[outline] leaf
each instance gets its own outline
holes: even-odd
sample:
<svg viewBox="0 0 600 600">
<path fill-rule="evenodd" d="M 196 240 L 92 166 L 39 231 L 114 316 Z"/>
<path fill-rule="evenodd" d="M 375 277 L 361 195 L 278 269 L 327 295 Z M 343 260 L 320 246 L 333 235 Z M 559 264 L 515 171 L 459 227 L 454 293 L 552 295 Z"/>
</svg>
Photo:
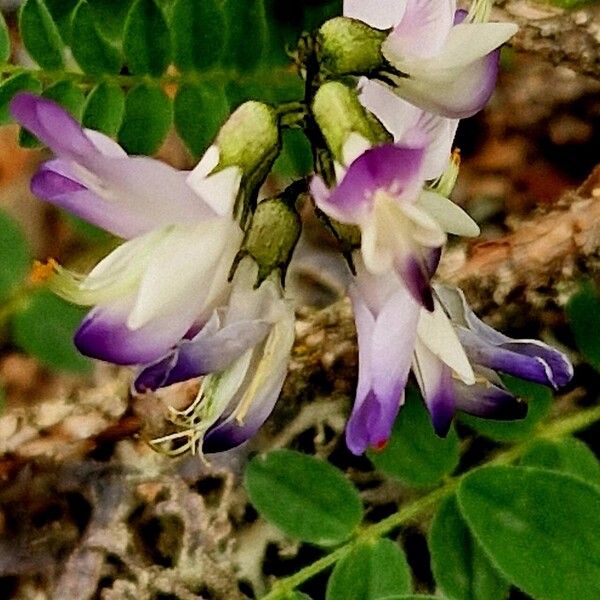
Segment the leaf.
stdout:
<svg viewBox="0 0 600 600">
<path fill-rule="evenodd" d="M 196 0 L 177 0 L 174 5 L 171 20 L 171 29 L 175 64 L 182 72 L 193 71 L 202 71 L 218 63 L 222 57 L 225 38 L 225 18 L 221 1 L 215 0 L 204 0 L 200 3 Z"/>
<path fill-rule="evenodd" d="M 6 22 L 1 12 L 0 15 L 0 64 L 5 64 L 9 60 L 11 53 L 11 45 L 10 36 Z"/>
<path fill-rule="evenodd" d="M 115 42 L 119 42 L 122 38 L 124 26 L 127 16 L 134 0 L 89 0 L 90 7 L 92 11 L 93 19 L 102 35 Z"/>
<path fill-rule="evenodd" d="M 171 102 L 161 88 L 156 85 L 148 84 L 141 84 L 129 91 L 125 103 L 125 112 L 123 121 L 118 134 L 119 141 L 129 154 L 151 155 L 157 150 L 165 138 L 171 124 L 172 116 L 172 109 Z"/>
<path fill-rule="evenodd" d="M 283 131 L 283 149 L 273 167 L 273 172 L 283 176 L 294 177 L 301 177 L 306 176 L 311 172 L 312 166 L 312 159 L 311 146 L 303 132 L 297 129 L 287 129 Z"/>
<path fill-rule="evenodd" d="M 221 62 L 228 66 L 236 68 L 241 72 L 251 70 L 259 64 L 265 50 L 267 38 L 267 27 L 263 0 L 245 0 L 241 2 L 237 0 L 225 0 L 225 11 L 227 22 L 227 34 L 225 44 L 225 51 Z"/>
<path fill-rule="evenodd" d="M 125 108 L 125 96 L 120 86 L 109 82 L 100 82 L 90 93 L 87 98 L 83 113 L 83 126 L 99 131 L 115 138 L 122 122 Z"/>
<path fill-rule="evenodd" d="M 446 475 L 452 472 L 458 464 L 459 456 L 458 438 L 453 428 L 446 438 L 440 438 L 434 432 L 429 415 L 417 391 L 413 388 L 407 388 L 406 403 L 401 409 L 388 444 L 383 451 L 368 453 L 368 457 L 378 470 L 389 476 L 414 486 L 429 486 L 435 484 Z"/>
<path fill-rule="evenodd" d="M 202 155 L 215 138 L 220 128 L 226 120 L 229 114 L 229 105 L 223 87 L 217 84 L 185 84 L 179 90 L 174 102 L 174 119 L 175 127 L 179 135 L 194 156 L 198 157 Z"/>
<path fill-rule="evenodd" d="M 485 436 L 498 441 L 515 441 L 527 438 L 532 432 L 537 424 L 549 413 L 553 399 L 552 391 L 548 387 L 538 384 L 509 376 L 502 376 L 502 380 L 512 393 L 526 400 L 528 404 L 528 413 L 524 419 L 511 421 L 502 421 L 480 418 L 465 414 L 460 414 L 460 420 L 479 433 Z"/>
<path fill-rule="evenodd" d="M 63 51 L 64 45 L 57 27 L 48 9 L 43 0 L 26 0 L 21 9 L 19 17 L 19 28 L 24 46 L 30 55 L 40 67 L 49 70 L 60 70 L 64 68 Z"/>
<path fill-rule="evenodd" d="M 584 443 L 574 438 L 569 438 L 558 441 L 542 440 L 536 441 L 528 450 L 521 459 L 521 465 L 532 466 L 567 473 L 578 477 L 592 484 L 600 485 L 600 463 L 590 448 Z"/>
<path fill-rule="evenodd" d="M 0 301 L 8 298 L 27 276 L 30 266 L 30 256 L 27 241 L 24 233 L 19 224 L 3 211 L 0 211 Z"/>
<path fill-rule="evenodd" d="M 326 600 L 381 600 L 395 594 L 402 594 L 409 593 L 412 588 L 410 571 L 404 554 L 397 544 L 388 539 L 381 539 L 373 542 L 363 543 L 357 546 L 337 563 L 328 582 L 326 594 Z"/>
<path fill-rule="evenodd" d="M 569 300 L 566 307 L 566 314 L 578 348 L 586 360 L 596 371 L 600 371 L 600 339 L 597 333 L 600 329 L 600 297 L 594 283 L 588 279 L 580 283 L 579 289 Z"/>
<path fill-rule="evenodd" d="M 47 290 L 41 290 L 31 297 L 24 310 L 13 317 L 11 324 L 12 338 L 16 345 L 48 366 L 56 369 L 77 372 L 87 372 L 90 368 L 90 362 L 78 353 L 72 341 L 74 333 L 86 310 L 72 305 L 59 298 Z"/>
<path fill-rule="evenodd" d="M 21 72 L 16 74 L 5 80 L 0 85 L 0 124 L 6 124 L 13 121 L 10 115 L 9 106 L 10 102 L 17 93 L 27 91 L 37 93 L 41 90 L 41 85 L 39 81 L 29 73 L 25 72 Z"/>
<path fill-rule="evenodd" d="M 73 14 L 72 27 L 72 36 L 71 49 L 75 59 L 83 71 L 90 74 L 118 74 L 121 68 L 122 60 L 118 48 L 111 43 L 100 34 L 89 4 L 82 0 Z"/>
<path fill-rule="evenodd" d="M 330 545 L 342 542 L 349 538 L 361 520 L 363 511 L 358 491 L 346 479 L 343 474 L 325 461 L 290 450 L 277 450 L 255 457 L 249 464 L 245 473 L 245 486 L 251 502 L 265 519 L 274 524 L 291 537 L 321 545 Z"/>
<path fill-rule="evenodd" d="M 126 62 L 130 71 L 135 74 L 149 74 L 157 77 L 163 74 L 170 62 L 171 52 L 171 46 L 170 33 L 163 13 L 153 0 L 136 0 L 129 13 L 125 24 L 123 46 Z"/>
<path fill-rule="evenodd" d="M 62 39 L 66 45 L 70 45 L 71 41 L 71 25 L 72 15 L 79 1 L 80 0 L 45 0 L 45 3 L 53 19 L 56 24 Z"/>
<path fill-rule="evenodd" d="M 540 600 L 596 600 L 600 595 L 600 490 L 570 475 L 535 468 L 498 466 L 483 468 L 469 474 L 462 480 L 457 493 L 459 507 L 471 530 L 488 555 L 507 578 L 526 593 Z"/>
<path fill-rule="evenodd" d="M 74 117 L 80 121 L 85 99 L 83 93 L 79 87 L 69 80 L 64 80 L 56 83 L 47 88 L 42 94 L 43 97 L 53 100 L 62 106 Z M 20 145 L 24 147 L 32 148 L 41 146 L 41 143 L 31 134 L 26 129 L 21 129 L 19 139 Z"/>
<path fill-rule="evenodd" d="M 447 597 L 457 600 L 501 600 L 508 596 L 509 584 L 502 578 L 471 534 L 458 509 L 456 498 L 453 494 L 445 500 L 439 508 L 431 526 L 429 537 L 429 546 L 433 572 L 437 584 Z"/>
</svg>

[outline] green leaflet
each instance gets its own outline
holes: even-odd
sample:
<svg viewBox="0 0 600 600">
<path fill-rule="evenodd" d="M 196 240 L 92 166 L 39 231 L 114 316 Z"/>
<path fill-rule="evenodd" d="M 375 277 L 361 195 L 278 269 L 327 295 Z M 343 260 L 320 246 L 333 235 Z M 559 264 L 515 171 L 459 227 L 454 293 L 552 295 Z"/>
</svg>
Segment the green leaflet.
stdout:
<svg viewBox="0 0 600 600">
<path fill-rule="evenodd" d="M 83 125 L 88 128 L 100 131 L 112 137 L 116 136 L 123 119 L 125 107 L 125 94 L 118 85 L 107 82 L 102 82 L 93 89 L 88 96 L 83 111 Z"/>
<path fill-rule="evenodd" d="M 274 524 L 291 537 L 321 545 L 330 545 L 342 542 L 349 538 L 361 520 L 363 511 L 361 501 L 357 491 L 346 479 L 343 474 L 325 461 L 290 450 L 277 450 L 256 457 L 249 463 L 245 473 L 245 487 L 252 503 L 263 517 Z"/>
<path fill-rule="evenodd" d="M 171 56 L 171 42 L 169 30 L 164 16 L 161 9 L 157 5 L 154 0 L 136 0 L 129 13 L 125 25 L 123 43 L 123 49 L 126 61 L 130 71 L 135 74 L 147 74 L 157 77 L 163 74 L 170 62 Z"/>
<path fill-rule="evenodd" d="M 124 119 L 118 134 L 119 143 L 131 154 L 150 155 L 157 151 L 166 136 L 172 121 L 172 106 L 170 100 L 159 86 L 155 84 L 145 83 L 137 86 L 130 90 L 126 98 Z"/>
<path fill-rule="evenodd" d="M 21 9 L 19 17 L 19 27 L 23 43 L 28 52 L 40 67 L 50 70 L 59 70 L 64 68 L 63 51 L 64 45 L 57 27 L 48 9 L 43 0 L 26 0 Z"/>
</svg>

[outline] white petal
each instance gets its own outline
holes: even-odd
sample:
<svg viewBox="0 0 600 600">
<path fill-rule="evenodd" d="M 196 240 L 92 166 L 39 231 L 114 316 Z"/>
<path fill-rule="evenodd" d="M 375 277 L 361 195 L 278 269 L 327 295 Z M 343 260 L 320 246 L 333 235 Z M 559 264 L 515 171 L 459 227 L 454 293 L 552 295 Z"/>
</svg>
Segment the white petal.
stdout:
<svg viewBox="0 0 600 600">
<path fill-rule="evenodd" d="M 436 248 L 442 246 L 446 241 L 446 236 L 439 223 L 420 207 L 415 204 L 404 203 L 398 206 L 404 216 L 409 220 L 412 227 L 406 227 L 406 232 L 417 244 L 432 248 Z"/>
<path fill-rule="evenodd" d="M 344 0 L 343 9 L 343 15 L 349 17 L 360 20 L 374 27 L 382 29 L 387 29 L 395 26 L 400 22 L 405 12 L 407 0 Z"/>
<path fill-rule="evenodd" d="M 206 177 L 199 177 L 194 171 L 189 175 L 187 182 L 192 188 L 219 216 L 232 215 L 234 206 L 238 194 L 242 176 L 242 172 L 240 168 L 233 166 L 224 169 Z"/>
<path fill-rule="evenodd" d="M 365 138 L 356 132 L 352 132 L 348 137 L 342 149 L 342 156 L 344 165 L 348 166 L 371 147 L 371 143 Z"/>
<path fill-rule="evenodd" d="M 375 218 L 368 220 L 366 224 L 361 228 L 361 251 L 365 266 L 368 271 L 373 274 L 381 274 L 387 272 L 392 268 L 394 260 L 394 247 L 389 245 L 383 240 L 377 223 Z"/>
<path fill-rule="evenodd" d="M 453 370 L 463 382 L 469 385 L 475 383 L 475 374 L 451 323 L 440 304 L 435 299 L 435 309 L 433 313 L 422 309 L 417 330 L 419 338 L 427 347 L 432 352 Z"/>
<path fill-rule="evenodd" d="M 92 129 L 84 129 L 85 134 L 92 142 L 97 149 L 104 155 L 108 157 L 120 158 L 127 157 L 127 153 L 120 145 L 107 135 Z"/>
<path fill-rule="evenodd" d="M 199 162 L 189 175 L 190 179 L 203 179 L 209 176 L 214 169 L 218 166 L 220 158 L 220 151 L 218 146 L 213 144 L 206 151 Z"/>
<path fill-rule="evenodd" d="M 461 208 L 449 199 L 430 191 L 423 191 L 417 202 L 417 206 L 429 214 L 441 227 L 445 231 L 452 234 L 470 237 L 477 237 L 480 233 L 480 229 L 476 222 Z"/>
<path fill-rule="evenodd" d="M 234 221 L 220 217 L 192 227 L 174 227 L 153 252 L 150 263 L 141 282 L 136 303 L 128 319 L 128 326 L 132 329 L 137 329 L 157 317 L 177 311 L 182 304 L 192 304 L 198 313 L 208 308 L 206 304 L 207 296 L 217 294 L 212 285 L 215 278 L 226 281 L 228 267 L 222 263 L 224 251 L 231 239 L 241 242 L 242 232 Z M 233 260 L 233 256 L 227 257 L 229 261 Z"/>
</svg>

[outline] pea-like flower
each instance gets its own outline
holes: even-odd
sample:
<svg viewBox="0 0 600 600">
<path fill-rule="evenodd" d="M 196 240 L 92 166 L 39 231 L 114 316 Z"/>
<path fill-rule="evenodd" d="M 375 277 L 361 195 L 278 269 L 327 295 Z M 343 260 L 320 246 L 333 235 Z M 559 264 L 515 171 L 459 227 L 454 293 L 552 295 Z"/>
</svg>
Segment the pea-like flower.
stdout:
<svg viewBox="0 0 600 600">
<path fill-rule="evenodd" d="M 400 96 L 422 109 L 453 119 L 471 116 L 485 106 L 495 88 L 499 62 L 499 47 L 517 32 L 517 25 L 509 23 L 474 22 L 485 19 L 489 11 L 475 10 L 469 14 L 456 8 L 456 0 L 344 0 L 344 16 L 361 20 L 373 27 L 391 31 L 381 46 L 382 54 L 393 68 L 379 75 Z"/>
<path fill-rule="evenodd" d="M 189 449 L 198 453 L 222 451 L 237 445 L 252 437 L 270 414 L 277 400 L 285 378 L 294 336 L 294 313 L 291 304 L 283 298 L 281 287 L 275 276 L 265 280 L 258 289 L 254 289 L 258 269 L 251 259 L 245 259 L 237 269 L 228 303 L 215 311 L 207 324 L 191 339 L 182 341 L 162 359 L 141 369 L 134 384 L 138 391 L 154 389 L 206 374 L 196 401 L 186 410 L 174 415 L 174 422 L 180 426 L 181 431 L 156 441 L 160 445 L 183 439 L 183 444 L 169 450 L 178 454 Z"/>
<path fill-rule="evenodd" d="M 381 448 L 387 442 L 396 416 L 404 400 L 404 392 L 411 368 L 421 389 L 436 432 L 445 435 L 457 410 L 483 417 L 508 420 L 524 417 L 528 408 L 504 386 L 497 372 L 504 373 L 557 388 L 568 384 L 573 374 L 572 365 L 562 353 L 537 340 L 514 340 L 482 323 L 469 308 L 460 289 L 435 285 L 434 311 L 427 311 L 415 301 L 397 274 L 371 275 L 357 259 L 357 275 L 350 286 L 349 292 L 355 315 L 359 349 L 359 377 L 355 402 L 346 430 L 347 445 L 354 454 L 362 454 L 368 447 Z"/>
<path fill-rule="evenodd" d="M 233 216 L 233 206 L 238 193 L 242 171 L 234 165 L 219 170 L 219 148 L 212 145 L 193 172 L 181 172 L 159 161 L 146 157 L 129 157 L 119 145 L 101 133 L 84 129 L 63 109 L 52 101 L 29 94 L 18 94 L 10 105 L 15 119 L 35 135 L 53 151 L 56 157 L 42 165 L 33 178 L 31 187 L 34 194 L 127 240 L 104 259 L 86 276 L 74 274 L 59 266 L 51 282 L 53 289 L 68 300 L 93 307 L 77 331 L 74 342 L 83 354 L 119 364 L 146 363 L 157 359 L 194 327 L 204 322 L 226 292 L 228 271 L 242 240 L 242 231 Z"/>
<path fill-rule="evenodd" d="M 427 154 L 428 137 L 417 130 L 402 144 L 386 144 L 368 149 L 361 153 L 362 148 L 352 152 L 347 151 L 349 166 L 338 173 L 338 185 L 332 190 L 328 190 L 320 178 L 314 178 L 310 187 L 317 206 L 332 218 L 347 224 L 359 225 L 361 232 L 361 250 L 366 270 L 373 274 L 380 275 L 394 270 L 405 283 L 413 297 L 429 310 L 433 310 L 433 299 L 429 283 L 433 272 L 428 265 L 446 241 L 446 233 L 473 236 L 478 235 L 480 229 L 464 211 L 448 199 L 430 190 L 424 190 L 424 160 Z M 350 136 L 345 148 L 356 146 L 356 136 Z M 350 162 L 358 154 L 358 158 Z"/>
</svg>

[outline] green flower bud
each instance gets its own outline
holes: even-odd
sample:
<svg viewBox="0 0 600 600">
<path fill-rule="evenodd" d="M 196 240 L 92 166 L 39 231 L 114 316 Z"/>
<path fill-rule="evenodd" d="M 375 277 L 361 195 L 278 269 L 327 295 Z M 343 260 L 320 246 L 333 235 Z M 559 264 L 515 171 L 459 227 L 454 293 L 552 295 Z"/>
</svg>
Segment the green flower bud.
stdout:
<svg viewBox="0 0 600 600">
<path fill-rule="evenodd" d="M 388 32 L 375 29 L 370 27 L 361 21 L 345 17 L 337 17 L 325 22 L 319 31 L 319 60 L 323 69 L 335 75 L 354 75 L 367 74 L 382 67 L 385 61 L 381 52 L 381 45 L 387 36 Z"/>
<path fill-rule="evenodd" d="M 231 115 L 218 134 L 216 141 L 220 154 L 219 168 L 225 168 L 231 166 L 237 166 L 241 168 L 244 174 L 248 176 L 258 173 L 268 172 L 279 152 L 281 143 L 277 115 L 273 107 L 254 101 L 250 101 L 243 104 Z"/>
<path fill-rule="evenodd" d="M 241 250 L 241 254 L 251 256 L 259 266 L 257 283 L 262 282 L 274 269 L 280 269 L 283 279 L 301 231 L 301 221 L 299 215 L 289 202 L 281 198 L 277 197 L 263 201 L 258 204 Z"/>
<path fill-rule="evenodd" d="M 339 82 L 329 82 L 321 86 L 315 95 L 312 108 L 315 119 L 335 159 L 344 165 L 343 150 L 347 140 L 352 133 L 358 134 L 374 145 L 388 141 L 392 138 L 379 121 L 360 104 L 356 91 Z"/>
</svg>

